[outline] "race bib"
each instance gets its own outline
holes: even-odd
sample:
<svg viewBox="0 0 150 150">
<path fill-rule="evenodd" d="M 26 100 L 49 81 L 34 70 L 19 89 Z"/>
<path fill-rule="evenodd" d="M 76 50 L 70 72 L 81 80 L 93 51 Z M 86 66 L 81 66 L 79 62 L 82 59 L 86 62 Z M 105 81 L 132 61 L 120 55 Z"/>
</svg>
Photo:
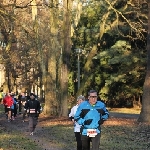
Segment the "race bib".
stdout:
<svg viewBox="0 0 150 150">
<path fill-rule="evenodd" d="M 30 109 L 30 113 L 35 113 L 35 109 Z"/>
<path fill-rule="evenodd" d="M 87 129 L 87 136 L 92 137 L 94 137 L 98 134 L 97 133 L 96 129 Z"/>
</svg>

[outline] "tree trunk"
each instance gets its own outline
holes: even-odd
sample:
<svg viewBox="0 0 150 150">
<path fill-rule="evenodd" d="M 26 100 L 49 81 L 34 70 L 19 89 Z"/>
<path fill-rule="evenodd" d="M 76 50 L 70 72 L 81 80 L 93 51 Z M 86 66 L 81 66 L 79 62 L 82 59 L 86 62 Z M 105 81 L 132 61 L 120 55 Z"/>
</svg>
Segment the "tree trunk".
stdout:
<svg viewBox="0 0 150 150">
<path fill-rule="evenodd" d="M 57 34 L 57 23 L 58 21 L 56 16 L 58 16 L 55 8 L 50 8 L 50 33 L 52 36 L 50 40 L 49 50 L 48 55 L 48 72 L 46 82 L 45 100 L 45 104 L 44 111 L 47 115 L 57 115 L 58 111 L 57 113 L 58 102 L 56 98 L 56 52 L 58 47 Z"/>
<path fill-rule="evenodd" d="M 63 29 L 63 34 L 64 38 L 63 45 L 62 64 L 62 70 L 60 71 L 62 71 L 61 75 L 62 73 L 61 86 L 61 114 L 59 115 L 64 116 L 68 116 L 68 77 L 69 69 L 70 59 L 71 43 L 71 15 L 70 13 L 72 2 L 67 0 L 64 0 L 64 12 Z"/>
<path fill-rule="evenodd" d="M 148 16 L 148 27 L 147 42 L 147 54 L 148 56 L 147 59 L 148 57 L 147 62 L 147 67 L 146 76 L 143 88 L 142 104 L 142 106 L 139 118 L 138 119 L 139 122 L 149 122 L 150 124 L 150 107 L 149 109 L 150 103 L 150 1 L 148 1 L 148 11 L 149 9 Z"/>
<path fill-rule="evenodd" d="M 88 56 L 87 61 L 84 67 L 84 75 L 79 89 L 76 95 L 76 97 L 82 94 L 83 94 L 84 88 L 84 86 L 87 82 L 88 84 L 89 73 L 93 65 L 93 60 L 92 62 L 93 57 L 97 54 L 97 45 L 94 45 Z"/>
</svg>

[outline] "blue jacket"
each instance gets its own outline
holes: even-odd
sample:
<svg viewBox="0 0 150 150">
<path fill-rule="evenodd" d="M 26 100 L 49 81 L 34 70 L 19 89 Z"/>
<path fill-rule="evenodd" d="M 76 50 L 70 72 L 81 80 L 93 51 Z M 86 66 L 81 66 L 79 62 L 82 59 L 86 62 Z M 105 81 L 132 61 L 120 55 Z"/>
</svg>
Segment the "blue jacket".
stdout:
<svg viewBox="0 0 150 150">
<path fill-rule="evenodd" d="M 12 98 L 13 100 L 13 106 L 12 104 L 11 109 L 14 109 L 14 105 L 17 103 L 14 98 Z"/>
<path fill-rule="evenodd" d="M 75 121 L 80 125 L 82 125 L 82 129 L 81 131 L 82 135 L 87 135 L 87 129 L 96 129 L 97 133 L 100 133 L 100 126 L 104 121 L 108 119 L 109 115 L 109 113 L 107 109 L 106 108 L 104 103 L 100 101 L 97 101 L 95 105 L 93 106 L 88 102 L 90 101 L 85 101 L 81 103 L 78 108 L 74 117 Z"/>
</svg>

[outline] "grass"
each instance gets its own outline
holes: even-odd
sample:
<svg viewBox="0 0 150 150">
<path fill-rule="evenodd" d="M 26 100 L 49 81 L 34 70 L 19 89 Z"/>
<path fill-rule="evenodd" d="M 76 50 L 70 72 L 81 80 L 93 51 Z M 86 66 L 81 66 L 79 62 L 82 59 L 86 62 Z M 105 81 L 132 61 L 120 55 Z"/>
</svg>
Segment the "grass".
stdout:
<svg viewBox="0 0 150 150">
<path fill-rule="evenodd" d="M 33 141 L 28 138 L 27 138 L 19 132 L 15 131 L 11 131 L 5 130 L 5 128 L 4 127 L 0 127 L 0 150 L 26 150 L 24 149 L 29 150 L 41 150 L 37 145 L 37 144 L 33 142 Z"/>
<path fill-rule="evenodd" d="M 0 132 L 1 135 L 0 140 L 0 148 L 3 150 L 26 150 L 24 149 L 29 150 L 40 150 L 35 143 L 33 143 L 30 139 L 26 139 L 24 136 L 19 133 L 14 132 L 16 131 L 8 132 L 0 130 L 1 134 Z"/>
<path fill-rule="evenodd" d="M 108 108 L 109 111 L 112 112 L 124 113 L 133 114 L 140 114 L 141 108 L 133 108 L 135 109 L 131 108 Z"/>
<path fill-rule="evenodd" d="M 21 132 L 14 130 L 7 129 L 6 127 L 1 125 L 1 122 L 0 124 L 0 150 L 40 150 L 42 149 L 38 147 L 37 144 L 32 141 L 32 139 L 30 139 L 24 136 Z M 0 109 L 0 114 L 4 113 L 3 107 L 1 104 Z M 1 120 L 0 118 L 0 122 L 5 120 Z"/>
<path fill-rule="evenodd" d="M 74 135 L 73 130 L 73 126 L 71 122 L 67 120 L 63 121 L 57 120 L 58 119 L 53 120 L 47 118 L 44 122 L 44 119 L 39 122 L 40 128 L 36 134 L 37 138 L 36 140 L 27 136 L 23 135 L 21 131 L 11 131 L 9 130 L 5 127 L 0 126 L 0 150 L 51 150 L 50 146 L 51 147 L 55 148 L 55 150 L 75 150 L 76 148 L 76 144 Z M 149 150 L 150 148 L 150 125 L 144 124 L 139 124 L 133 119 L 114 118 L 110 118 L 109 120 L 105 122 L 102 126 L 101 144 L 100 146 L 101 150 Z M 135 110 L 122 108 L 124 109 L 108 109 L 113 112 L 117 112 L 135 114 L 139 114 L 141 110 L 137 109 Z M 42 143 L 46 144 L 49 149 L 43 148 Z M 0 108 L 0 112 L 3 111 Z"/>
<path fill-rule="evenodd" d="M 56 125 L 49 125 L 44 127 L 42 133 L 44 133 L 44 137 L 43 137 L 42 141 L 44 141 L 50 144 L 50 146 L 55 147 L 60 150 L 74 150 L 76 143 L 75 144 L 75 139 L 72 126 L 71 125 L 67 125 L 60 124 Z M 39 133 L 38 131 L 37 136 L 40 136 L 40 132 Z"/>
<path fill-rule="evenodd" d="M 107 125 L 109 126 L 103 127 L 101 141 L 101 146 L 103 150 L 148 150 L 150 140 L 149 142 L 147 134 L 145 131 L 145 127 L 141 128 L 141 129 L 137 126 L 127 126 L 123 125 L 119 126 L 111 126 Z"/>
</svg>

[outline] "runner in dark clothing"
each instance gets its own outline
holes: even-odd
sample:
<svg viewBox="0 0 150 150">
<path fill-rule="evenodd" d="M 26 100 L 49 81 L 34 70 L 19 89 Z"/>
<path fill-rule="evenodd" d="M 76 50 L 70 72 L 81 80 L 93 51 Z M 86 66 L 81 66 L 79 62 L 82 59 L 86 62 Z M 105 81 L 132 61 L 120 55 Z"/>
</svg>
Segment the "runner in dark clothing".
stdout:
<svg viewBox="0 0 150 150">
<path fill-rule="evenodd" d="M 33 135 L 34 131 L 36 127 L 37 123 L 41 108 L 40 102 L 39 101 L 35 99 L 35 96 L 32 92 L 30 95 L 30 99 L 26 102 L 24 107 L 27 113 L 28 113 L 29 119 L 29 125 L 30 135 Z"/>
</svg>

